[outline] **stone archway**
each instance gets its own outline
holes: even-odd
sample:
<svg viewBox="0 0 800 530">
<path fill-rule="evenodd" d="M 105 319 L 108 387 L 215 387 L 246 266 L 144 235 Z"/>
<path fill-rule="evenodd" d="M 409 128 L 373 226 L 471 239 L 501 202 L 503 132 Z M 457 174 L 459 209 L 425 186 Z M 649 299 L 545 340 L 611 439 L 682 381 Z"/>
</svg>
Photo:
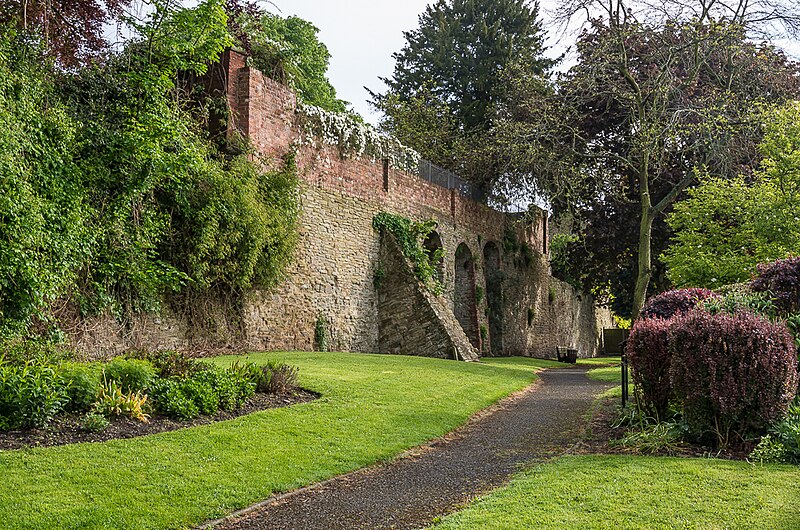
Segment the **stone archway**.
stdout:
<svg viewBox="0 0 800 530">
<path fill-rule="evenodd" d="M 496 243 L 490 241 L 484 247 L 483 251 L 486 286 L 486 297 L 488 309 L 488 314 L 490 349 L 492 355 L 502 355 L 503 351 L 503 294 L 502 287 L 503 273 L 501 267 L 500 252 Z"/>
<path fill-rule="evenodd" d="M 437 250 L 443 249 L 443 245 L 441 237 L 436 231 L 431 231 L 423 242 L 423 247 L 431 264 L 436 270 L 434 277 L 439 283 L 443 285 L 445 280 L 444 275 L 444 260 L 441 253 L 437 260 L 435 257 Z"/>
<path fill-rule="evenodd" d="M 461 243 L 457 247 L 455 255 L 455 280 L 453 297 L 454 305 L 454 314 L 473 346 L 479 349 L 479 331 L 475 287 L 476 287 L 474 261 L 473 255 L 466 243 Z"/>
</svg>

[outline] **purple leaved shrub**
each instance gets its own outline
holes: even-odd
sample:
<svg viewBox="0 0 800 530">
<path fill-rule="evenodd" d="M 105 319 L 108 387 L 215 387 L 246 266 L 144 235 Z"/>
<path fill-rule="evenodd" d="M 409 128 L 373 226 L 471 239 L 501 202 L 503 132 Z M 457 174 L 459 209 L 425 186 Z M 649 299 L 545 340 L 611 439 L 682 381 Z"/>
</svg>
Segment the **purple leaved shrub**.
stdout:
<svg viewBox="0 0 800 530">
<path fill-rule="evenodd" d="M 701 288 L 689 288 L 666 291 L 649 299 L 645 304 L 640 313 L 640 318 L 646 319 L 651 318 L 655 318 L 668 319 L 676 315 L 685 313 L 697 307 L 699 302 L 708 298 L 718 296 L 712 290 Z"/>
<path fill-rule="evenodd" d="M 758 265 L 758 275 L 749 285 L 754 292 L 765 292 L 770 294 L 778 311 L 785 315 L 800 312 L 800 257 L 780 260 L 766 264 Z"/>
<path fill-rule="evenodd" d="M 795 396 L 798 378 L 796 348 L 791 335 L 784 325 L 773 323 L 746 312 L 731 315 L 726 313 L 710 314 L 700 310 L 694 310 L 673 319 L 670 324 L 670 380 L 672 391 L 692 433 L 699 437 L 714 435 L 719 446 L 743 439 L 750 434 L 765 432 L 768 425 L 782 417 Z"/>
<path fill-rule="evenodd" d="M 665 320 L 660 318 L 638 319 L 632 328 L 626 344 L 626 353 L 631 369 L 632 379 L 636 389 L 637 400 L 641 408 L 650 416 L 660 420 L 665 418 L 670 400 L 672 396 L 669 369 L 670 365 L 669 336 L 671 320 Z"/>
</svg>

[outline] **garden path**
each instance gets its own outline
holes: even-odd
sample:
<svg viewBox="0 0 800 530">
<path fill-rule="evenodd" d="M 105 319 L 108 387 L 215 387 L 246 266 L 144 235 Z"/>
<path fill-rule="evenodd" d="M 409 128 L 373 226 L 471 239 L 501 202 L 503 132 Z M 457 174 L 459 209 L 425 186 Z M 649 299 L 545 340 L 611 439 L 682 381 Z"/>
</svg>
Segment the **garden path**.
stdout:
<svg viewBox="0 0 800 530">
<path fill-rule="evenodd" d="M 307 530 L 318 529 L 407 529 L 424 527 L 436 517 L 454 511 L 474 497 L 502 485 L 521 467 L 562 453 L 578 441 L 585 425 L 585 415 L 598 393 L 612 385 L 589 380 L 585 375 L 587 368 L 577 367 L 568 369 L 551 369 L 540 373 L 540 381 L 499 403 L 447 436 L 408 452 L 392 462 L 374 466 L 272 498 L 234 514 L 225 519 L 208 523 L 202 527 L 228 530 L 253 529 Z"/>
</svg>

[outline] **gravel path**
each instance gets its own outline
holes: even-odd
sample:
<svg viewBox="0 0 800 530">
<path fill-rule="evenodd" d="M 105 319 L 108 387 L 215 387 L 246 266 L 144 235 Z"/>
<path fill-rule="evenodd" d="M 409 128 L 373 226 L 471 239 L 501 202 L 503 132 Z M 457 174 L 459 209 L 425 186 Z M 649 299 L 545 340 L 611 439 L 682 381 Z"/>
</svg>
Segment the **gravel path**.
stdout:
<svg viewBox="0 0 800 530">
<path fill-rule="evenodd" d="M 216 521 L 206 525 L 218 529 L 304 529 L 407 529 L 423 527 L 436 517 L 453 511 L 475 496 L 504 484 L 521 466 L 562 453 L 577 441 L 585 424 L 584 415 L 598 392 L 612 385 L 592 381 L 585 377 L 586 368 L 546 370 L 540 374 L 541 381 L 505 400 L 448 436 L 409 453 L 394 461 L 338 477 L 325 482 L 272 498 L 221 521 Z"/>
</svg>

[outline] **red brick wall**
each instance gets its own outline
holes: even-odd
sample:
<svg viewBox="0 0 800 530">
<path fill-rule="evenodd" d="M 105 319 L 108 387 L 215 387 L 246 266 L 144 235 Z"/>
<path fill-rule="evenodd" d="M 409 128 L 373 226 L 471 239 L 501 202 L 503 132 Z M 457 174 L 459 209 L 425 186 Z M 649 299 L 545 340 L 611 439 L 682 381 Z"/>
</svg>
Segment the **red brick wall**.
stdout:
<svg viewBox="0 0 800 530">
<path fill-rule="evenodd" d="M 231 50 L 222 63 L 229 65 L 229 89 L 236 92 L 236 98 L 229 97 L 231 107 L 235 109 L 233 127 L 247 135 L 258 152 L 277 158 L 296 148 L 299 177 L 308 184 L 379 204 L 397 213 L 412 216 L 435 213 L 436 217 L 451 218 L 458 225 L 491 239 L 501 240 L 505 225 L 510 221 L 509 216 L 478 203 L 462 195 L 395 168 L 390 168 L 388 191 L 384 189 L 383 164 L 381 160 L 342 156 L 337 147 L 328 145 L 316 146 L 300 144 L 301 135 L 295 115 L 296 97 L 290 89 L 266 77 L 257 70 L 245 66 L 243 55 Z M 522 232 L 522 226 L 518 237 L 524 237 L 533 248 L 542 250 L 541 229 Z"/>
</svg>

